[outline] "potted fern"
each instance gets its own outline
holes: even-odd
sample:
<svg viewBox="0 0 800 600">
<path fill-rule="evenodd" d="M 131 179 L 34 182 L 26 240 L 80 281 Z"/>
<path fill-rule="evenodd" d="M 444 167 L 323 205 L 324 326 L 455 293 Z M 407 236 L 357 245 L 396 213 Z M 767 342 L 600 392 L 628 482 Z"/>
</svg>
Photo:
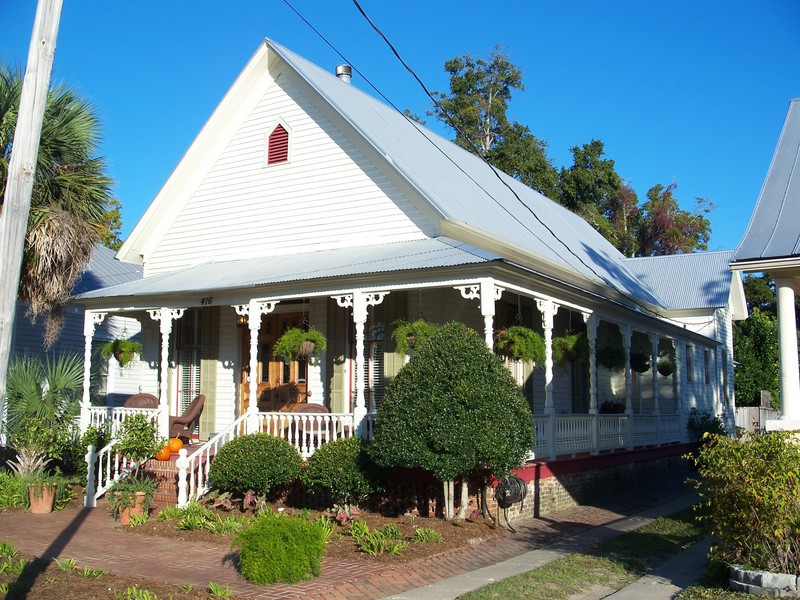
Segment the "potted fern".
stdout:
<svg viewBox="0 0 800 600">
<path fill-rule="evenodd" d="M 624 368 L 625 364 L 625 350 L 619 346 L 613 345 L 605 345 L 597 350 L 596 356 L 598 361 L 605 367 L 611 370 L 619 370 Z"/>
<path fill-rule="evenodd" d="M 136 355 L 141 355 L 142 349 L 141 343 L 130 339 L 115 339 L 107 342 L 101 347 L 101 354 L 105 360 L 109 360 L 112 355 L 122 367 L 126 367 L 135 359 Z"/>
<path fill-rule="evenodd" d="M 273 351 L 274 356 L 288 363 L 301 357 L 308 358 L 310 363 L 316 364 L 317 358 L 320 353 L 324 352 L 327 346 L 327 342 L 325 336 L 312 326 L 308 330 L 298 327 L 291 327 L 285 331 L 281 337 L 276 341 Z"/>
<path fill-rule="evenodd" d="M 502 355 L 516 360 L 531 361 L 535 363 L 543 363 L 545 359 L 545 345 L 543 337 L 538 333 L 531 329 L 526 327 L 517 325 L 502 329 L 497 332 L 495 336 L 495 345 L 498 353 Z"/>
<path fill-rule="evenodd" d="M 401 319 L 397 320 L 392 323 L 394 329 L 391 336 L 395 343 L 396 353 L 402 356 L 406 355 L 410 349 L 417 347 L 434 334 L 439 327 L 439 324 L 430 323 L 421 318 L 411 322 Z"/>
<path fill-rule="evenodd" d="M 651 358 L 649 354 L 639 351 L 632 351 L 630 355 L 630 365 L 633 370 L 639 373 L 643 373 L 649 370 L 651 366 Z"/>
</svg>

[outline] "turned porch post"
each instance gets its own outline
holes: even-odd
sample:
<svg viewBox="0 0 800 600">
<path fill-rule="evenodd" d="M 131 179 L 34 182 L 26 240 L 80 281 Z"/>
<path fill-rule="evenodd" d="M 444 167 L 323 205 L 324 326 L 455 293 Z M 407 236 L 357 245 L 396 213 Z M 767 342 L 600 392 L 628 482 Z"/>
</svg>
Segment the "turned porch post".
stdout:
<svg viewBox="0 0 800 600">
<path fill-rule="evenodd" d="M 248 392 L 248 399 L 246 429 L 248 433 L 258 432 L 257 406 L 258 402 L 258 340 L 262 319 L 262 315 L 271 313 L 279 301 L 263 302 L 252 299 L 245 305 L 238 305 L 233 307 L 238 316 L 247 316 L 248 321 L 250 354 L 249 359 Z"/>
<path fill-rule="evenodd" d="M 537 309 L 541 312 L 545 343 L 545 402 L 544 413 L 547 417 L 546 424 L 547 432 L 546 436 L 547 444 L 545 451 L 549 458 L 555 458 L 555 414 L 553 394 L 553 368 L 554 364 L 552 342 L 553 336 L 554 318 L 560 306 L 551 300 L 536 299 Z"/>
<path fill-rule="evenodd" d="M 174 309 L 163 307 L 160 309 L 148 310 L 151 319 L 159 322 L 161 337 L 160 369 L 159 380 L 159 434 L 165 438 L 169 438 L 169 419 L 168 392 L 169 346 L 169 337 L 172 330 L 173 321 L 182 318 L 186 308 Z"/>
<path fill-rule="evenodd" d="M 79 424 L 81 433 L 86 431 L 90 423 L 90 412 L 91 400 L 90 395 L 92 342 L 95 329 L 104 319 L 107 313 L 87 311 L 84 314 L 84 336 L 85 340 L 84 357 L 83 389 L 82 394 L 80 418 Z"/>
<path fill-rule="evenodd" d="M 364 377 L 365 365 L 365 356 L 364 349 L 365 335 L 364 330 L 368 315 L 368 307 L 380 304 L 389 292 L 370 292 L 354 291 L 353 293 L 342 296 L 334 297 L 341 308 L 352 307 L 352 311 L 356 335 L 355 383 L 356 387 L 355 405 L 353 411 L 354 426 L 359 435 L 364 435 L 363 423 L 367 414 Z"/>
<path fill-rule="evenodd" d="M 463 298 L 470 300 L 475 299 L 480 299 L 480 308 L 484 321 L 484 339 L 488 348 L 492 350 L 494 345 L 493 332 L 493 322 L 495 314 L 495 302 L 501 298 L 504 288 L 495 285 L 493 279 L 489 278 L 481 278 L 478 285 L 458 286 L 454 288 L 459 290 Z"/>
</svg>

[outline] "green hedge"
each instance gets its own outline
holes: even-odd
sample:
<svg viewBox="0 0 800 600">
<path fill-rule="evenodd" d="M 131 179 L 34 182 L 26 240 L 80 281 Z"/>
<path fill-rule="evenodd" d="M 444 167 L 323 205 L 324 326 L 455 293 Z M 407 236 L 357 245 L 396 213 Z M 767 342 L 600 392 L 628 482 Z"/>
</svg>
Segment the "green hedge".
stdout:
<svg viewBox="0 0 800 600">
<path fill-rule="evenodd" d="M 208 477 L 213 486 L 223 492 L 244 493 L 250 490 L 261 496 L 272 496 L 292 484 L 300 475 L 302 459 L 297 449 L 286 440 L 264 433 L 256 433 L 238 437 L 226 444 L 219 450 L 211 464 Z"/>
<path fill-rule="evenodd" d="M 276 517 L 268 514 L 255 520 L 251 525 L 236 536 L 232 545 L 233 550 L 238 548 L 241 573 L 244 578 L 252 583 L 263 585 L 279 582 L 293 583 L 319 575 L 324 551 L 325 535 L 321 527 L 298 517 Z"/>
<path fill-rule="evenodd" d="M 359 437 L 334 440 L 324 444 L 309 458 L 307 467 L 302 473 L 302 481 L 309 490 L 316 492 L 325 491 L 335 505 L 358 505 L 374 490 L 369 473 L 373 468 L 367 454 L 367 444 Z"/>
</svg>

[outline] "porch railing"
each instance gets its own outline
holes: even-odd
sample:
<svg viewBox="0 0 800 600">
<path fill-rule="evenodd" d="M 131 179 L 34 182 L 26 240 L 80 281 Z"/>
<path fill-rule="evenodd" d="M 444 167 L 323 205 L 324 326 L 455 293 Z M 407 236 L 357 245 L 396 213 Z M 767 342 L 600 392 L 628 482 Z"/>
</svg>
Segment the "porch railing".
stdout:
<svg viewBox="0 0 800 600">
<path fill-rule="evenodd" d="M 308 458 L 324 443 L 338 439 L 352 437 L 356 432 L 354 417 L 349 413 L 305 413 L 259 412 L 256 416 L 255 430 L 288 440 L 304 458 Z M 248 414 L 244 414 L 190 455 L 183 448 L 179 453 L 179 458 L 176 464 L 178 471 L 178 506 L 185 506 L 188 501 L 197 499 L 208 491 L 208 475 L 211 463 L 217 451 L 228 442 L 248 431 Z M 369 439 L 373 438 L 374 416 L 369 413 L 362 422 L 362 434 Z"/>
<path fill-rule="evenodd" d="M 129 417 L 139 414 L 151 415 L 151 420 L 157 420 L 161 409 L 114 407 L 89 407 L 89 425 L 100 428 L 103 427 L 108 427 L 112 434 L 116 433 L 120 425 Z"/>
<path fill-rule="evenodd" d="M 558 456 L 573 456 L 581 454 L 596 454 L 602 451 L 648 446 L 664 445 L 685 441 L 680 415 L 636 415 L 630 414 L 608 415 L 540 415 L 534 415 L 536 439 L 532 458 L 553 460 Z"/>
<path fill-rule="evenodd" d="M 151 420 L 157 423 L 161 409 L 143 409 L 100 407 L 92 407 L 90 417 L 90 424 L 98 427 L 109 426 L 111 442 L 100 450 L 95 450 L 94 446 L 89 446 L 85 459 L 87 463 L 87 485 L 84 506 L 89 507 L 94 507 L 98 499 L 134 465 L 114 451 L 116 443 L 115 437 L 122 422 L 126 419 L 136 414 L 148 414 Z M 95 464 L 97 465 L 95 474 Z"/>
</svg>

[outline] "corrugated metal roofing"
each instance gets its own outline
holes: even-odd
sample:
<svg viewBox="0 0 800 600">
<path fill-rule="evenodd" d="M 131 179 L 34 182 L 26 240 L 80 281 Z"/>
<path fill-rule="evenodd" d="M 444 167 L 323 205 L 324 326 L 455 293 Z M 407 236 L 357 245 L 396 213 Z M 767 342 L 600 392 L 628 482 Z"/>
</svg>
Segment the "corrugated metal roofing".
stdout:
<svg viewBox="0 0 800 600">
<path fill-rule="evenodd" d="M 651 287 L 666 304 L 668 309 L 720 308 L 728 305 L 733 273 L 729 266 L 734 251 L 718 251 L 714 252 L 695 253 L 626 259 L 628 267 L 641 279 Z"/>
<path fill-rule="evenodd" d="M 499 260 L 498 256 L 448 238 L 436 238 L 380 245 L 230 261 L 212 262 L 111 287 L 82 294 L 76 299 L 145 296 L 245 288 L 278 283 L 347 276 L 482 263 Z"/>
<path fill-rule="evenodd" d="M 72 293 L 76 295 L 100 288 L 119 285 L 133 281 L 141 280 L 144 272 L 142 266 L 123 263 L 115 259 L 115 251 L 98 244 L 93 250 L 90 262 L 73 289 Z"/>
<path fill-rule="evenodd" d="M 467 224 L 501 239 L 507 240 L 553 264 L 595 282 L 603 283 L 620 292 L 656 306 L 662 306 L 657 296 L 628 269 L 623 256 L 582 218 L 505 174 L 498 176 L 478 158 L 348 84 L 271 40 L 265 40 L 268 47 L 278 54 L 408 179 L 446 219 Z"/>
<path fill-rule="evenodd" d="M 781 258 L 800 255 L 800 167 L 800 99 L 795 99 L 790 102 L 788 111 L 784 124 L 773 158 L 747 229 L 734 254 L 733 261 L 738 263 L 751 260 Z"/>
</svg>

